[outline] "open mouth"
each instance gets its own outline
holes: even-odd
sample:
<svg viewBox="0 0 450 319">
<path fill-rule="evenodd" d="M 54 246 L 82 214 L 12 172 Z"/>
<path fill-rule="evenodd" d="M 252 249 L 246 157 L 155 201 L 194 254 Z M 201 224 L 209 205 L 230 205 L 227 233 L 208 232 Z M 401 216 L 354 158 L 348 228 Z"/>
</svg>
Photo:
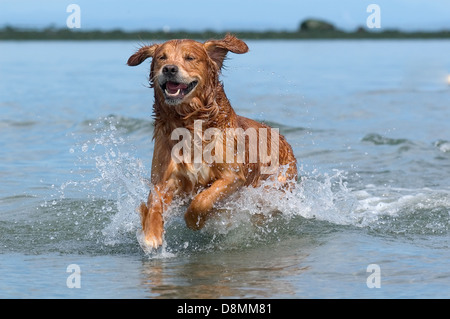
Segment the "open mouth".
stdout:
<svg viewBox="0 0 450 319">
<path fill-rule="evenodd" d="M 166 99 L 175 101 L 179 101 L 181 100 L 193 90 L 196 86 L 198 82 L 196 81 L 192 81 L 192 82 L 188 84 L 169 81 L 168 81 L 163 84 L 161 84 L 161 87 L 165 95 Z"/>
</svg>

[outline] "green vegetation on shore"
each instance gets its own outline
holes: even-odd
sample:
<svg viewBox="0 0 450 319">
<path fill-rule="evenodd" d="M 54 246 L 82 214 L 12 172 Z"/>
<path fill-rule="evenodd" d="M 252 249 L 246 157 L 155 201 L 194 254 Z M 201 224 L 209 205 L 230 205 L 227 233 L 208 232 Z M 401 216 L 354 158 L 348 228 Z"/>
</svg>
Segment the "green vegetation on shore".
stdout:
<svg viewBox="0 0 450 319">
<path fill-rule="evenodd" d="M 222 38 L 226 32 L 218 32 L 209 30 L 201 31 L 153 31 L 147 30 L 133 31 L 113 30 L 105 31 L 48 27 L 40 30 L 32 29 L 23 29 L 7 26 L 0 29 L 0 40 L 162 40 L 178 38 L 188 38 L 202 40 L 214 38 Z M 360 27 L 356 31 L 348 32 L 340 30 L 329 24 L 316 20 L 308 20 L 302 22 L 298 30 L 292 31 L 244 31 L 230 30 L 230 32 L 243 39 L 450 39 L 450 30 L 446 30 L 434 32 L 425 32 L 421 31 L 411 32 L 403 32 L 396 30 L 384 30 L 370 31 Z"/>
</svg>

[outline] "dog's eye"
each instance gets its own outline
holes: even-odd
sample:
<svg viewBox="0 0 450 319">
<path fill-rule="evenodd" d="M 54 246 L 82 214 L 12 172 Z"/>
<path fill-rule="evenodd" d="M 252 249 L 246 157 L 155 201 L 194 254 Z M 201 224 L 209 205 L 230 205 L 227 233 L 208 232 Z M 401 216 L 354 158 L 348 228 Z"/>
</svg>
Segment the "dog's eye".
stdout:
<svg viewBox="0 0 450 319">
<path fill-rule="evenodd" d="M 162 60 L 167 60 L 167 56 L 164 54 L 162 55 L 157 59 Z"/>
<path fill-rule="evenodd" d="M 187 55 L 186 57 L 185 55 L 185 60 L 190 61 L 196 60 L 194 59 L 196 58 L 190 55 Z"/>
</svg>

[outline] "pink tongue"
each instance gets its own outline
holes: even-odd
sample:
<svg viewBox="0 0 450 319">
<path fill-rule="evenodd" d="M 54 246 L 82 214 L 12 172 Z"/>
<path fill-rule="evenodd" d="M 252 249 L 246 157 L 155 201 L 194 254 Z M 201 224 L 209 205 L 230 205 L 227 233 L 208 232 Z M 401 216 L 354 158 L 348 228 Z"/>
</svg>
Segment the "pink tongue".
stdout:
<svg viewBox="0 0 450 319">
<path fill-rule="evenodd" d="M 169 82 L 171 81 L 167 82 L 166 87 L 169 92 L 170 93 L 172 94 L 176 93 L 179 89 L 182 90 L 187 88 L 187 85 L 181 83 Z"/>
</svg>

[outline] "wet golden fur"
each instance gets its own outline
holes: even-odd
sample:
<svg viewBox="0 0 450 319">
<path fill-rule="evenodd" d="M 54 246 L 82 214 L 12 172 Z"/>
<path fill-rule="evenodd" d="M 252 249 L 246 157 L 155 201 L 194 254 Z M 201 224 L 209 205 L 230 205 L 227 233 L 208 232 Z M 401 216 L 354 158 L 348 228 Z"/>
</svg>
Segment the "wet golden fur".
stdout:
<svg viewBox="0 0 450 319">
<path fill-rule="evenodd" d="M 154 116 L 155 120 L 154 137 L 155 144 L 152 162 L 151 181 L 153 188 L 150 193 L 146 204 L 142 202 L 140 209 L 143 234 L 145 239 L 145 244 L 151 248 L 156 248 L 162 244 L 164 227 L 163 214 L 175 196 L 186 195 L 192 198 L 185 215 L 185 220 L 188 227 L 195 230 L 202 228 L 213 211 L 214 204 L 245 186 L 258 186 L 261 181 L 270 177 L 276 178 L 283 183 L 295 182 L 297 178 L 296 160 L 291 147 L 283 136 L 279 135 L 279 164 L 286 169 L 274 175 L 264 174 L 260 171 L 264 164 L 260 162 L 249 163 L 249 152 L 257 146 L 245 142 L 245 163 L 233 162 L 207 163 L 203 162 L 197 166 L 188 162 L 177 163 L 173 160 L 171 152 L 178 141 L 171 139 L 171 133 L 178 128 L 187 128 L 194 134 L 194 120 L 202 120 L 203 132 L 208 128 L 218 128 L 223 132 L 228 128 L 257 129 L 270 127 L 250 119 L 237 115 L 229 103 L 219 78 L 223 62 L 228 52 L 242 54 L 248 51 L 247 44 L 231 35 L 227 35 L 224 39 L 207 41 L 203 43 L 191 40 L 174 40 L 142 47 L 128 59 L 128 65 L 133 66 L 138 65 L 148 58 L 152 58 L 150 73 L 150 82 L 155 91 Z M 177 67 L 179 78 L 186 82 L 197 83 L 194 89 L 181 99 L 173 103 L 168 100 L 163 88 L 160 84 L 168 65 Z M 215 145 L 225 148 L 225 136 L 215 138 Z M 211 143 L 211 140 L 202 140 L 203 144 Z M 267 146 L 270 153 L 271 146 L 269 142 Z"/>
</svg>

